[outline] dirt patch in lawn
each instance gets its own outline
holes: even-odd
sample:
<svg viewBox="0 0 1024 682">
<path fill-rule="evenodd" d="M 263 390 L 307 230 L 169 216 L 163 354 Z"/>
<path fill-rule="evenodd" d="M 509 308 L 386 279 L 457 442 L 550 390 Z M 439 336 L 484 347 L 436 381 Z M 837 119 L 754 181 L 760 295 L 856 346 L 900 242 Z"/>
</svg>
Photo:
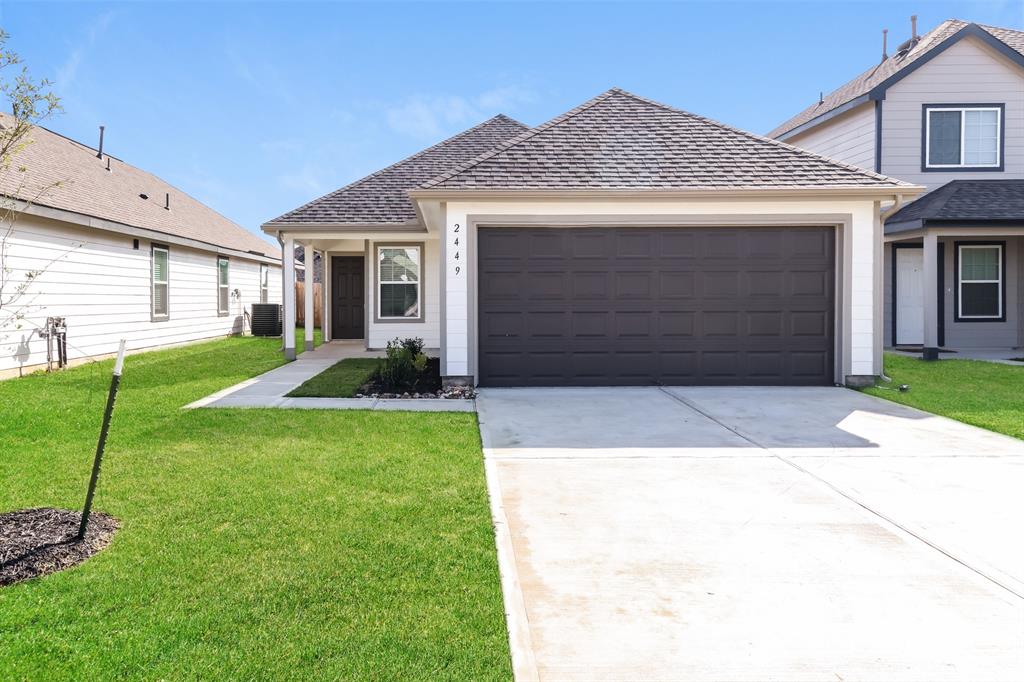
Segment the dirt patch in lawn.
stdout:
<svg viewBox="0 0 1024 682">
<path fill-rule="evenodd" d="M 88 532 L 81 542 L 76 539 L 81 518 L 81 512 L 50 508 L 34 508 L 0 514 L 0 587 L 61 571 L 81 563 L 107 546 L 120 524 L 116 519 L 100 512 L 90 513 Z"/>
</svg>

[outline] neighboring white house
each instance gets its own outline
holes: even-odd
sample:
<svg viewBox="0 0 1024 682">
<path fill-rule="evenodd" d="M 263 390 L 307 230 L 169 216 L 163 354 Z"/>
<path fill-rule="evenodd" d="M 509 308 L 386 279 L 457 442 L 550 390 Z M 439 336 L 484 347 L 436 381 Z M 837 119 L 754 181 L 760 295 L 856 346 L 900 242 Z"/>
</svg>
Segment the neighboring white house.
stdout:
<svg viewBox="0 0 1024 682">
<path fill-rule="evenodd" d="M 325 254 L 326 338 L 360 339 L 372 349 L 397 336 L 419 336 L 439 351 L 444 382 L 500 386 L 555 385 L 758 384 L 817 385 L 870 383 L 882 370 L 882 207 L 919 193 L 923 188 L 844 164 L 619 90 L 613 89 L 534 129 L 501 115 L 267 223 L 262 228 L 282 240 L 289 254 L 296 243 Z M 289 287 L 284 300 L 285 353 L 295 356 L 295 296 Z M 284 280 L 293 278 L 289 261 Z"/>
<path fill-rule="evenodd" d="M 161 179 L 95 149 L 38 126 L 29 133 L 30 143 L 17 155 L 0 180 L 5 207 L 14 210 L 13 228 L 5 239 L 3 289 L 0 295 L 0 379 L 45 367 L 48 343 L 41 335 L 49 317 L 64 317 L 67 326 L 68 358 L 72 363 L 113 353 L 122 337 L 134 351 L 242 333 L 245 313 L 253 302 L 281 300 L 280 249 L 246 230 Z M 0 238 L 11 228 L 10 221 L 0 226 Z M 2 114 L 0 126 L 13 120 Z"/>
<path fill-rule="evenodd" d="M 916 33 L 878 63 L 773 130 L 769 136 L 835 159 L 928 187 L 929 193 L 887 217 L 885 224 L 885 341 L 888 346 L 923 349 L 925 357 L 937 358 L 939 349 L 993 349 L 1011 358 L 1024 343 L 1024 31 L 947 20 L 923 36 Z"/>
</svg>

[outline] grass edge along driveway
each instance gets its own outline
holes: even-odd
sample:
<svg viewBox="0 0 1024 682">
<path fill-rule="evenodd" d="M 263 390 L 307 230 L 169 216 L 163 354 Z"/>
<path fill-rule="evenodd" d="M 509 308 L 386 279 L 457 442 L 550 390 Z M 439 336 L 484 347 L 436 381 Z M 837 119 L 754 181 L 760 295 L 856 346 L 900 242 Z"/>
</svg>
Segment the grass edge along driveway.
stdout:
<svg viewBox="0 0 1024 682">
<path fill-rule="evenodd" d="M 892 379 L 891 383 L 864 389 L 866 393 L 1020 439 L 1024 439 L 1024 367 L 974 360 L 942 359 L 938 361 L 929 361 L 888 352 L 885 356 L 885 372 Z M 911 389 L 903 394 L 894 389 L 901 384 L 908 384 Z"/>
<path fill-rule="evenodd" d="M 282 364 L 279 339 L 233 338 L 128 357 L 95 505 L 124 523 L 109 549 L 71 570 L 0 590 L 0 667 L 6 679 L 421 679 L 508 680 L 512 675 L 477 423 L 473 414 L 347 411 L 180 409 L 182 405 Z M 112 364 L 106 360 L 58 373 L 0 382 L 0 511 L 39 506 L 81 507 Z"/>
</svg>

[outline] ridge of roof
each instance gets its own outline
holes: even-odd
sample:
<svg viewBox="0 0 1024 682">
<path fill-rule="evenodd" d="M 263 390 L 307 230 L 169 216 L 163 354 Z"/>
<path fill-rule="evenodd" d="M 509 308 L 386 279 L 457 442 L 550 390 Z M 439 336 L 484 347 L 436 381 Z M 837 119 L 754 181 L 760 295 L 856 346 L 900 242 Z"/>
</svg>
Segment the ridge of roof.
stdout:
<svg viewBox="0 0 1024 682">
<path fill-rule="evenodd" d="M 420 185 L 418 189 L 430 189 L 450 178 L 496 155 L 533 137 L 542 132 L 575 116 L 618 93 L 626 93 L 619 88 L 613 87 L 608 90 L 561 114 L 537 126 L 528 129 L 519 135 L 478 156 L 443 173 Z"/>
<path fill-rule="evenodd" d="M 421 185 L 419 189 L 433 189 L 460 174 L 563 123 L 584 112 L 616 96 L 625 97 L 649 106 L 656 107 L 666 111 L 749 139 L 759 143 L 770 145 L 801 156 L 814 158 L 830 166 L 837 167 L 874 180 L 892 183 L 896 186 L 912 187 L 912 184 L 862 168 L 848 164 L 796 147 L 792 145 L 731 126 L 718 121 L 686 111 L 670 105 L 640 96 L 617 87 L 613 87 L 578 106 L 542 124 L 535 127 L 481 155 L 435 177 Z"/>
<path fill-rule="evenodd" d="M 523 127 L 529 129 L 525 124 L 502 113 L 499 113 L 469 128 L 403 158 L 387 166 L 313 199 L 272 219 L 265 224 L 275 223 L 300 212 L 316 203 L 357 187 L 403 165 L 451 143 L 466 137 L 481 129 L 499 121 Z"/>
<path fill-rule="evenodd" d="M 246 229 L 178 187 L 152 173 L 105 152 L 101 161 L 98 150 L 80 141 L 34 122 L 26 135 L 31 142 L 15 152 L 15 161 L 26 169 L 23 173 L 7 174 L 0 177 L 0 194 L 38 206 L 103 220 L 116 225 L 147 230 L 165 235 L 184 238 L 210 246 L 278 258 L 279 248 Z M 167 211 L 158 198 L 159 193 L 170 194 L 172 201 L 171 210 Z M 12 115 L 0 112 L 0 125 L 5 125 Z M 154 203 L 137 197 L 141 194 L 154 194 Z M 117 163 L 108 172 L 106 165 L 110 160 Z"/>
<path fill-rule="evenodd" d="M 818 102 L 806 107 L 770 131 L 767 136 L 776 137 L 790 135 L 803 126 L 813 127 L 840 113 L 840 109 L 861 98 L 873 97 L 872 93 L 875 89 L 883 87 L 894 78 L 902 78 L 926 62 L 935 50 L 942 50 L 965 37 L 974 35 L 990 42 L 994 41 L 1003 49 L 1008 50 L 1012 58 L 1024 61 L 1024 31 L 975 23 L 953 18 L 945 20 L 922 36 L 903 53 L 898 52 L 862 72 L 831 91 Z"/>
</svg>

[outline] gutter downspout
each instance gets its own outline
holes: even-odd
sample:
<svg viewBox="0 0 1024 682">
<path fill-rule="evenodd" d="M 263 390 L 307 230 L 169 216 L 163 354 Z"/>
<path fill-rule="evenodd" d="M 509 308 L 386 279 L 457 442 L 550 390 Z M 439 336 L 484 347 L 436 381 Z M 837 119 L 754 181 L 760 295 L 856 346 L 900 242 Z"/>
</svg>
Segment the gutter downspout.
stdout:
<svg viewBox="0 0 1024 682">
<path fill-rule="evenodd" d="M 905 205 L 904 196 L 903 194 L 894 194 L 894 202 L 891 207 L 881 212 L 880 217 L 883 222 L 889 217 L 894 214 Z"/>
<path fill-rule="evenodd" d="M 895 194 L 893 198 L 893 205 L 880 213 L 880 219 L 882 223 L 882 230 L 884 236 L 884 224 L 886 219 L 897 212 L 899 210 L 905 205 L 903 194 Z M 887 383 L 891 383 L 892 379 L 884 373 L 884 364 L 879 378 Z"/>
</svg>

